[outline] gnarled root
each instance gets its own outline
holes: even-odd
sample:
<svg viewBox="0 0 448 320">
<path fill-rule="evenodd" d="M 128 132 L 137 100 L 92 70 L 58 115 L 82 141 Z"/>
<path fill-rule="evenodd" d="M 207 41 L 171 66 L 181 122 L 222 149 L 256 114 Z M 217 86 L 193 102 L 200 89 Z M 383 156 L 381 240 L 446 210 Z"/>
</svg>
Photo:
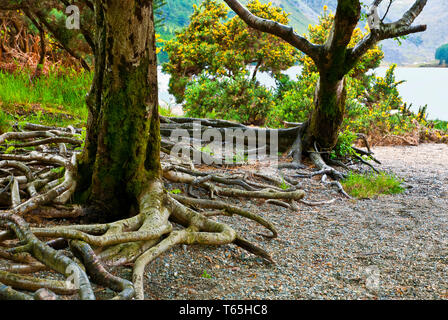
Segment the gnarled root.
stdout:
<svg viewBox="0 0 448 320">
<path fill-rule="evenodd" d="M 73 128 L 57 128 L 34 125 L 25 125 L 27 131 L 8 133 L 0 136 L 0 145 L 6 149 L 5 141 L 14 139 L 14 152 L 10 154 L 0 154 L 0 206 L 8 209 L 0 212 L 0 259 L 10 261 L 8 268 L 0 267 L 0 299 L 58 299 L 57 295 L 78 294 L 80 299 L 95 299 L 92 283 L 107 287 L 116 292 L 114 299 L 144 299 L 144 274 L 146 266 L 165 252 L 178 245 L 200 244 L 205 245 L 222 245 L 233 244 L 272 263 L 273 259 L 265 250 L 250 242 L 228 225 L 213 218 L 220 215 L 237 216 L 253 221 L 270 231 L 268 238 L 277 237 L 278 233 L 274 225 L 262 217 L 215 198 L 220 197 L 262 199 L 269 203 L 297 210 L 297 202 L 312 206 L 331 204 L 335 201 L 311 202 L 304 200 L 305 192 L 297 188 L 299 178 L 321 175 L 323 183 L 336 186 L 341 193 L 350 198 L 338 181 L 346 176 L 328 165 L 317 150 L 310 153 L 310 158 L 318 169 L 314 173 L 289 176 L 282 173 L 277 176 L 258 173 L 249 174 L 232 171 L 201 172 L 191 164 L 187 167 L 172 164 L 164 165 L 161 179 L 149 181 L 144 192 L 140 195 L 138 213 L 131 217 L 110 223 L 83 225 L 61 225 L 50 227 L 31 227 L 24 218 L 54 218 L 59 219 L 74 218 L 84 215 L 82 207 L 68 206 L 76 186 L 76 152 L 73 148 L 80 145 L 80 131 Z M 173 130 L 182 129 L 192 132 L 196 129 L 191 124 L 192 120 L 200 121 L 203 126 L 223 130 L 230 127 L 255 131 L 261 130 L 219 120 L 175 119 L 162 118 L 162 131 L 165 139 Z M 289 141 L 293 146 L 291 153 L 294 161 L 289 168 L 302 168 L 301 159 L 302 148 L 301 137 L 303 126 L 276 131 L 280 141 Z M 107 267 L 134 263 L 132 279 L 123 279 L 111 274 Z M 25 274 L 38 272 L 44 270 L 54 270 L 63 276 L 66 280 L 49 280 Z M 180 184 L 189 195 L 171 194 L 165 190 L 164 181 L 167 185 Z M 163 145 L 168 153 L 172 150 L 173 144 L 167 140 Z M 200 151 L 191 149 L 190 155 Z M 29 147 L 37 149 L 30 152 Z"/>
<path fill-rule="evenodd" d="M 272 257 L 264 250 L 246 240 L 228 225 L 214 220 L 206 210 L 220 210 L 218 214 L 235 215 L 254 221 L 269 230 L 271 234 L 265 236 L 271 238 L 278 236 L 275 226 L 264 218 L 222 201 L 216 201 L 215 197 L 237 197 L 300 201 L 306 194 L 284 180 L 264 178 L 275 185 L 252 181 L 239 175 L 230 176 L 219 173 L 211 174 L 181 167 L 166 167 L 163 174 L 166 181 L 185 184 L 193 197 L 167 193 L 164 189 L 163 182 L 156 179 L 150 182 L 140 198 L 138 215 L 112 223 L 83 225 L 60 225 L 52 227 L 31 227 L 23 217 L 36 219 L 47 218 L 75 218 L 84 214 L 82 208 L 65 205 L 70 201 L 76 185 L 76 153 L 73 148 L 80 145 L 79 130 L 29 125 L 24 127 L 29 131 L 8 133 L 0 136 L 0 145 L 8 140 L 15 140 L 13 154 L 0 154 L 0 205 L 10 208 L 0 212 L 0 258 L 12 262 L 5 268 L 0 268 L 0 299 L 58 299 L 58 295 L 72 295 L 77 293 L 80 299 L 95 299 L 92 283 L 110 288 L 117 293 L 114 299 L 144 299 L 143 277 L 145 268 L 149 263 L 174 246 L 181 244 L 223 245 L 234 244 L 272 263 Z M 134 262 L 132 282 L 113 275 L 106 269 L 110 265 L 121 265 Z M 66 278 L 61 280 L 51 280 L 31 275 L 42 270 L 54 270 Z M 211 199 L 198 199 L 193 189 L 205 189 L 210 193 Z M 206 125 L 227 125 L 230 123 L 204 121 Z M 173 127 L 181 126 L 188 128 L 188 124 L 177 123 Z M 29 151 L 30 146 L 42 151 Z"/>
</svg>

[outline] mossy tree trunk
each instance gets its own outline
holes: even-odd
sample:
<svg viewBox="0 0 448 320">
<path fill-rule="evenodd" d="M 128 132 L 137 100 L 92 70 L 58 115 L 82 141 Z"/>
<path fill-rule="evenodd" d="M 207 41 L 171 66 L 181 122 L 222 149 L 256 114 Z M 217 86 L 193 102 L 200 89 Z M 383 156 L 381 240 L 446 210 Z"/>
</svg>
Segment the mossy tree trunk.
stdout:
<svg viewBox="0 0 448 320">
<path fill-rule="evenodd" d="M 341 79 L 330 80 L 321 74 L 314 101 L 315 106 L 310 116 L 306 130 L 303 139 L 303 147 L 305 151 L 314 149 L 314 142 L 320 150 L 330 151 L 336 145 L 338 138 L 338 134 L 344 118 L 346 101 L 346 90 L 344 77 Z"/>
<path fill-rule="evenodd" d="M 98 209 L 103 218 L 110 220 L 125 216 L 137 210 L 140 195 L 151 182 L 160 177 L 160 129 L 158 111 L 157 78 L 157 68 L 153 11 L 153 1 L 120 0 L 98 1 L 94 2 L 97 27 L 95 61 L 95 75 L 88 101 L 89 112 L 86 141 L 83 153 L 78 165 L 79 169 L 78 200 Z"/>
<path fill-rule="evenodd" d="M 361 15 L 361 6 L 359 1 L 343 0 L 339 0 L 337 9 L 333 26 L 328 39 L 321 49 L 319 56 L 315 61 L 320 75 L 319 82 L 317 87 L 314 101 L 315 107 L 310 116 L 309 121 L 304 137 L 304 151 L 314 148 L 314 142 L 322 150 L 331 151 L 337 142 L 340 129 L 344 118 L 346 101 L 346 87 L 345 76 L 350 70 L 346 64 L 347 57 L 351 51 L 348 47 L 354 30 L 357 25 Z"/>
</svg>

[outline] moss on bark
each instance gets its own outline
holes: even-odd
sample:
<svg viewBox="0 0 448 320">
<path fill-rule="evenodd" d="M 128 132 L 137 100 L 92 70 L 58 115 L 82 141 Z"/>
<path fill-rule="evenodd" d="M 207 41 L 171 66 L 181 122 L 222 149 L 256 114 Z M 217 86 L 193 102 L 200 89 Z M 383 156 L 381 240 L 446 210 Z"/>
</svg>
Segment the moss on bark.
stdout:
<svg viewBox="0 0 448 320">
<path fill-rule="evenodd" d="M 89 97 L 89 115 L 87 139 L 83 154 L 79 162 L 79 176 L 78 200 L 99 208 L 108 208 L 104 213 L 109 221 L 138 211 L 138 198 L 151 181 L 160 177 L 160 129 L 158 111 L 157 82 L 157 67 L 152 2 L 127 1 L 109 1 L 107 7 L 100 1 L 96 1 L 97 30 L 96 73 Z"/>
</svg>

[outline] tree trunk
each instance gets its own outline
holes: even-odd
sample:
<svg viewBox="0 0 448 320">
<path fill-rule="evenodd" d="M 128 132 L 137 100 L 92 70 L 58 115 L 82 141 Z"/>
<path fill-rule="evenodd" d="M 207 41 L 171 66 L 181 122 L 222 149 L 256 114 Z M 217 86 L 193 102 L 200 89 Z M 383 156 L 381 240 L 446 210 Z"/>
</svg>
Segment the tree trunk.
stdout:
<svg viewBox="0 0 448 320">
<path fill-rule="evenodd" d="M 89 113 L 86 142 L 78 165 L 79 177 L 77 196 L 79 201 L 99 210 L 100 218 L 112 220 L 137 212 L 139 197 L 152 181 L 160 177 L 160 128 L 158 112 L 157 77 L 157 68 L 153 11 L 152 1 L 121 0 L 98 1 L 94 2 L 97 25 L 95 61 L 95 76 L 88 99 Z"/>
<path fill-rule="evenodd" d="M 327 78 L 322 72 L 316 91 L 314 103 L 315 107 L 310 117 L 308 126 L 304 136 L 304 151 L 314 149 L 314 142 L 320 151 L 331 151 L 336 144 L 338 139 L 338 134 L 344 118 L 346 99 L 346 85 L 345 78 L 333 80 Z"/>
</svg>

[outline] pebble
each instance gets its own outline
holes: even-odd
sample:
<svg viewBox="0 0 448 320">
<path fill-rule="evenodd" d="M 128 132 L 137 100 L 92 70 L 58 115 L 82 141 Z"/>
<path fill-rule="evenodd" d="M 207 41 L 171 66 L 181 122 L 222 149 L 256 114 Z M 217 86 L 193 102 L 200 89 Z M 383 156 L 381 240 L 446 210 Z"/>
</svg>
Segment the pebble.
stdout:
<svg viewBox="0 0 448 320">
<path fill-rule="evenodd" d="M 220 221 L 227 223 L 248 240 L 269 252 L 277 264 L 271 265 L 235 246 L 182 246 L 171 249 L 172 256 L 157 259 L 147 267 L 153 277 L 146 285 L 148 291 L 157 293 L 158 299 L 385 299 L 448 299 L 448 266 L 446 257 L 446 246 L 448 238 L 448 145 L 428 145 L 416 147 L 378 147 L 374 149 L 375 156 L 384 164 L 379 168 L 393 172 L 404 179 L 407 189 L 405 193 L 371 200 L 348 201 L 316 180 L 304 179 L 300 181 L 304 190 L 313 190 L 307 194 L 306 201 L 328 200 L 335 197 L 340 199 L 331 205 L 314 208 L 300 205 L 297 212 L 252 200 L 225 199 L 231 204 L 247 208 L 272 222 L 279 231 L 279 239 L 266 239 L 256 234 L 264 232 L 263 228 L 248 220 L 234 217 L 218 217 Z M 204 270 L 213 278 L 207 279 L 202 277 Z M 376 265 L 376 272 L 368 268 Z M 207 260 L 204 256 L 212 257 L 212 262 Z"/>
</svg>

